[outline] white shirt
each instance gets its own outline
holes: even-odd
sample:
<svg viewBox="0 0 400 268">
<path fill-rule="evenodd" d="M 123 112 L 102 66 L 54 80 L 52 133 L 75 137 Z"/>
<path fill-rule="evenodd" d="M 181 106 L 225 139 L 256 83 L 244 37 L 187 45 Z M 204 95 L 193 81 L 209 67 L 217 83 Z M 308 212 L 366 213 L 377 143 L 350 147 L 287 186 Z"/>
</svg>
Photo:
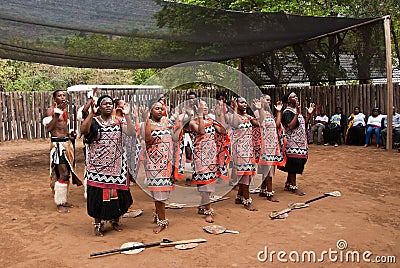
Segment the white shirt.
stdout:
<svg viewBox="0 0 400 268">
<path fill-rule="evenodd" d="M 384 118 L 384 116 L 380 114 L 375 117 L 372 116 L 372 115 L 368 117 L 367 125 L 370 125 L 380 127 L 381 125 L 382 118 Z"/>
<path fill-rule="evenodd" d="M 320 121 L 328 123 L 329 119 L 326 115 L 322 116 L 318 115 L 315 119 L 316 121 Z M 321 122 L 315 124 L 319 126 L 322 125 L 323 125 L 323 123 L 319 123 Z"/>
<path fill-rule="evenodd" d="M 353 121 L 353 126 L 355 126 L 360 125 L 365 126 L 365 115 L 362 113 L 358 113 L 360 114 L 355 115 Z"/>
</svg>

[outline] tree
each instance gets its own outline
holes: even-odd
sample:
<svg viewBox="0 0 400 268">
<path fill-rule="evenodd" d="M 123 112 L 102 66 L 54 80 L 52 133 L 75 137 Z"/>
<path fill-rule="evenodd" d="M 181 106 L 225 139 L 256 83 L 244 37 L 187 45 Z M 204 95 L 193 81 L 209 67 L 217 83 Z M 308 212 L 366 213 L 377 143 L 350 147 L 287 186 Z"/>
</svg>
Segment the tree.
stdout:
<svg viewBox="0 0 400 268">
<path fill-rule="evenodd" d="M 311 16 L 335 16 L 363 18 L 384 16 L 389 14 L 392 18 L 392 32 L 394 44 L 393 49 L 397 55 L 399 67 L 400 57 L 399 46 L 396 38 L 400 32 L 400 9 L 398 9 L 398 0 L 381 1 L 375 0 L 370 0 L 366 2 L 361 0 L 321 0 L 307 1 L 297 0 L 293 1 L 289 0 L 230 0 L 216 1 L 194 0 L 182 0 L 183 3 L 200 5 L 210 7 L 246 11 L 271 12 L 282 12 L 293 14 Z M 327 74 L 330 83 L 334 83 L 336 79 L 335 74 L 341 74 L 339 54 L 341 50 L 340 46 L 343 44 L 343 39 L 339 34 L 313 47 L 317 49 L 314 54 L 307 50 L 303 44 L 296 44 L 293 49 L 308 75 L 309 79 L 315 81 L 322 80 L 322 75 Z M 360 76 L 364 78 L 369 77 L 370 67 L 372 63 L 371 53 L 379 57 L 378 52 L 379 45 L 375 46 L 373 40 L 376 40 L 376 33 L 371 31 L 368 35 L 368 29 L 364 27 L 364 30 L 358 30 L 362 38 L 351 43 L 355 44 L 352 48 L 348 47 L 346 48 L 355 53 L 355 60 L 354 64 L 358 70 Z M 312 57 L 319 59 L 318 68 L 313 68 Z M 272 73 L 269 73 L 271 80 L 275 79 Z M 360 48 L 360 43 L 366 43 L 367 45 Z M 264 62 L 259 65 L 264 66 L 269 62 Z M 354 35 L 348 35 L 348 38 L 355 38 Z M 325 68 L 325 72 L 321 72 L 321 68 Z M 280 68 L 270 67 L 270 70 Z M 363 79 L 359 82 L 369 82 Z"/>
<path fill-rule="evenodd" d="M 0 91 L 53 91 L 56 89 L 65 89 L 70 86 L 78 84 L 124 84 L 128 85 L 135 84 L 141 84 L 155 73 L 158 69 L 142 69 L 128 70 L 106 69 L 79 68 L 55 66 L 44 64 L 24 62 L 12 60 L 0 60 Z"/>
</svg>

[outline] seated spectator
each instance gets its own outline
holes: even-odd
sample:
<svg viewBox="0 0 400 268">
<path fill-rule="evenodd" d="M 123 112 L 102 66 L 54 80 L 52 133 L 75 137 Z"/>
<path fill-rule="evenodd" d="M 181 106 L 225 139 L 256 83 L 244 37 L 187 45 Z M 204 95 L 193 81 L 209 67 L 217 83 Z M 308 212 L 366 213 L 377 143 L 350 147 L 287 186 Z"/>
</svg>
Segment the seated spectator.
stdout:
<svg viewBox="0 0 400 268">
<path fill-rule="evenodd" d="M 348 124 L 346 132 L 346 140 L 347 144 L 352 145 L 356 145 L 361 146 L 365 144 L 365 116 L 364 114 L 360 112 L 360 108 L 356 105 L 353 112 L 348 119 Z"/>
<path fill-rule="evenodd" d="M 321 114 L 316 117 L 315 120 L 316 123 L 312 126 L 310 134 L 310 139 L 309 144 L 313 144 L 314 138 L 314 134 L 317 130 L 318 132 L 317 144 L 320 145 L 321 145 L 322 141 L 322 137 L 324 129 L 325 129 L 325 125 L 328 123 L 329 119 L 326 115 L 325 112 L 321 112 Z"/>
<path fill-rule="evenodd" d="M 368 117 L 366 134 L 364 147 L 368 147 L 370 141 L 371 136 L 374 132 L 375 136 L 376 142 L 376 147 L 379 148 L 380 142 L 381 123 L 383 118 L 383 116 L 380 111 L 379 108 L 376 107 L 372 109 L 372 114 Z"/>
<path fill-rule="evenodd" d="M 342 109 L 340 107 L 336 107 L 335 115 L 334 113 L 331 117 L 330 122 L 325 128 L 324 133 L 324 145 L 327 146 L 330 144 L 335 146 L 336 147 L 341 143 L 340 141 L 341 139 L 342 127 L 345 126 L 345 122 L 343 125 L 343 121 L 346 122 L 346 118 L 345 117 L 342 113 Z"/>
<path fill-rule="evenodd" d="M 393 116 L 392 120 L 393 132 L 393 142 L 392 147 L 396 146 L 395 145 L 400 143 L 400 114 L 395 112 L 395 108 L 393 105 Z M 387 116 L 384 116 L 382 123 L 382 128 L 381 132 L 382 138 L 382 148 L 385 149 L 386 149 L 387 128 Z"/>
</svg>

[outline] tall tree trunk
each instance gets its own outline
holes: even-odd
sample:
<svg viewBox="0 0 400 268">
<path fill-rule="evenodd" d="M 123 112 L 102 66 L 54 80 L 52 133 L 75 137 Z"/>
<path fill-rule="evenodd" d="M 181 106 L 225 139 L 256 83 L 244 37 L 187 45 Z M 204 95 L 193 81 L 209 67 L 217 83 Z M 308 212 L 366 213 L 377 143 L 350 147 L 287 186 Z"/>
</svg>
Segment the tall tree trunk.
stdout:
<svg viewBox="0 0 400 268">
<path fill-rule="evenodd" d="M 295 53 L 303 67 L 309 79 L 310 83 L 310 85 L 315 86 L 316 86 L 320 85 L 321 77 L 319 73 L 316 69 L 317 68 L 313 68 L 313 64 L 310 61 L 307 54 L 304 50 L 301 44 L 296 44 L 292 46 Z"/>
</svg>

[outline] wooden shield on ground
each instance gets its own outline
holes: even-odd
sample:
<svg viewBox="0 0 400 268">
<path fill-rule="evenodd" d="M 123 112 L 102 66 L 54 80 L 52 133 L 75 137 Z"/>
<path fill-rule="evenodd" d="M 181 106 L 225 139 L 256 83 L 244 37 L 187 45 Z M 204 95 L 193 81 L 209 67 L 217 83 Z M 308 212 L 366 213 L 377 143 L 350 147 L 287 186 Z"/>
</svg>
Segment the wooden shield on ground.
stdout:
<svg viewBox="0 0 400 268">
<path fill-rule="evenodd" d="M 288 207 L 292 209 L 298 209 L 302 208 L 309 207 L 309 204 L 298 202 L 294 202 L 296 203 L 292 203 L 288 204 Z"/>
<path fill-rule="evenodd" d="M 212 225 L 208 226 L 202 227 L 204 228 L 202 229 L 209 233 L 216 234 L 226 233 L 239 234 L 239 231 L 233 230 L 229 230 L 224 227 L 225 226 L 215 225 Z"/>
<path fill-rule="evenodd" d="M 122 245 L 121 245 L 120 249 L 128 248 L 131 247 L 135 246 L 139 246 L 143 245 L 143 243 L 137 242 L 127 242 Z M 127 255 L 137 254 L 143 251 L 145 249 L 143 248 L 137 248 L 139 249 L 134 249 L 120 252 L 123 254 L 129 254 Z"/>
<path fill-rule="evenodd" d="M 143 210 L 141 209 L 137 209 L 135 210 L 129 211 L 122 216 L 124 218 L 135 218 L 139 216 L 143 213 Z"/>
<path fill-rule="evenodd" d="M 188 244 L 183 244 L 175 245 L 175 248 L 181 250 L 185 250 L 194 248 L 198 246 L 198 243 L 186 243 Z"/>
<path fill-rule="evenodd" d="M 220 234 L 225 232 L 226 230 L 227 229 L 223 226 L 217 225 L 211 225 L 203 227 L 203 230 L 209 233 L 216 234 Z"/>
</svg>

